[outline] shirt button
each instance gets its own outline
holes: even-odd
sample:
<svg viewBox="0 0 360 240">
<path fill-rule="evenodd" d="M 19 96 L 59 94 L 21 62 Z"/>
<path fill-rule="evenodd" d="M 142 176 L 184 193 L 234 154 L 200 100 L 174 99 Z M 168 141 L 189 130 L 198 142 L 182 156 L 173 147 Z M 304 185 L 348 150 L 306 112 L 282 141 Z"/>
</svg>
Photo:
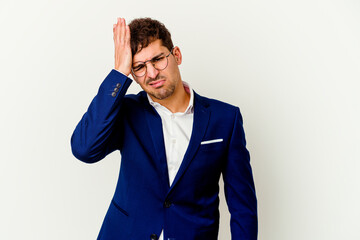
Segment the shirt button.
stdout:
<svg viewBox="0 0 360 240">
<path fill-rule="evenodd" d="M 151 234 L 150 236 L 150 240 L 158 240 L 158 236 L 155 234 Z"/>
<path fill-rule="evenodd" d="M 175 115 L 173 113 L 171 116 L 171 119 L 174 119 L 175 117 Z"/>
<path fill-rule="evenodd" d="M 167 208 L 171 207 L 172 203 L 171 205 L 171 202 L 167 201 L 164 202 L 164 207 Z"/>
</svg>

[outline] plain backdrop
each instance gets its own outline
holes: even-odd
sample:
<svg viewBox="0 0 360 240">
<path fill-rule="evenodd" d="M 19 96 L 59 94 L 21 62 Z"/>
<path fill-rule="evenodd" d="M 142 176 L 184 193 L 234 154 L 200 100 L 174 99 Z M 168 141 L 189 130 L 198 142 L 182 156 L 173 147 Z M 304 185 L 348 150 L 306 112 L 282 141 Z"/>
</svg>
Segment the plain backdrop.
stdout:
<svg viewBox="0 0 360 240">
<path fill-rule="evenodd" d="M 258 199 L 259 227 L 259 240 L 317 240 L 360 239 L 359 221 L 360 217 L 360 96 L 360 2 L 356 0 L 322 0 L 186 1 L 122 1 L 66 0 L 58 1 L 44 0 L 20 1 L 0 0 L 0 122 L 1 137 L 0 186 L 0 239 L 73 240 L 95 239 L 113 195 L 121 161 L 117 151 L 94 165 L 83 164 L 72 156 L 70 145 L 71 134 L 95 94 L 100 84 L 113 67 L 113 51 L 112 26 L 117 17 L 125 17 L 127 21 L 137 17 L 152 17 L 164 22 L 172 33 L 174 44 L 182 49 L 183 63 L 180 67 L 182 76 L 199 94 L 225 101 L 240 107 L 243 117 Z M 221 206 L 220 240 L 230 239 L 229 216 L 222 190 L 220 194 Z M 128 92 L 136 94 L 140 89 L 134 82 Z"/>
</svg>

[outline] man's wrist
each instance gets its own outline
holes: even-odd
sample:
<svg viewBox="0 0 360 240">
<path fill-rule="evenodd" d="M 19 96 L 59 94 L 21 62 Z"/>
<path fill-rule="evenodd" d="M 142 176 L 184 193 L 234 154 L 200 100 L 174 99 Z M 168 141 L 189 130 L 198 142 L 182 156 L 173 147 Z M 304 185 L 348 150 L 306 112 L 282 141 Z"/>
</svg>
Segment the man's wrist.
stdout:
<svg viewBox="0 0 360 240">
<path fill-rule="evenodd" d="M 115 70 L 120 73 L 127 77 L 129 76 L 124 73 L 124 72 L 114 68 L 114 70 Z"/>
</svg>

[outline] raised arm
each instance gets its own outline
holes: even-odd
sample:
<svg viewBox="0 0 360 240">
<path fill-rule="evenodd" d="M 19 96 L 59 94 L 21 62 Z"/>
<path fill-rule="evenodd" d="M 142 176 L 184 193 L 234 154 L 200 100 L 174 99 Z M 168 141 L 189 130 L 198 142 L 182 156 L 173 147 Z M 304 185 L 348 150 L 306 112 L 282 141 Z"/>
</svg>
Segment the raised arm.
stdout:
<svg viewBox="0 0 360 240">
<path fill-rule="evenodd" d="M 129 28 L 126 24 L 124 19 L 118 18 L 117 23 L 113 27 L 115 52 L 115 70 L 112 70 L 101 84 L 97 94 L 92 101 L 86 112 L 76 127 L 71 138 L 71 143 L 72 151 L 75 157 L 84 162 L 91 163 L 99 161 L 111 152 L 119 148 L 121 131 L 121 107 L 126 92 L 132 80 L 127 77 L 130 73 L 131 69 L 132 59 L 130 44 L 130 32 Z"/>
</svg>

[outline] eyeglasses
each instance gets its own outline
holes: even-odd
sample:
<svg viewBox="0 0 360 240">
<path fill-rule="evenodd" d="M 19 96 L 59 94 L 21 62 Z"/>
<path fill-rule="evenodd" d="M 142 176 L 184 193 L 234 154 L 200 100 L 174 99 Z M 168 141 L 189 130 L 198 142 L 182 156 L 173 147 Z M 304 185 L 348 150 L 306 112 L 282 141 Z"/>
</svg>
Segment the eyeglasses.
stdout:
<svg viewBox="0 0 360 240">
<path fill-rule="evenodd" d="M 168 63 L 168 57 L 172 54 L 173 48 L 172 48 L 169 54 L 165 56 L 164 55 L 156 56 L 153 58 L 144 62 L 136 62 L 131 69 L 133 74 L 137 77 L 141 77 L 145 75 L 147 71 L 147 67 L 146 63 L 149 62 L 151 63 L 154 68 L 160 71 L 165 69 L 167 67 Z"/>
</svg>

